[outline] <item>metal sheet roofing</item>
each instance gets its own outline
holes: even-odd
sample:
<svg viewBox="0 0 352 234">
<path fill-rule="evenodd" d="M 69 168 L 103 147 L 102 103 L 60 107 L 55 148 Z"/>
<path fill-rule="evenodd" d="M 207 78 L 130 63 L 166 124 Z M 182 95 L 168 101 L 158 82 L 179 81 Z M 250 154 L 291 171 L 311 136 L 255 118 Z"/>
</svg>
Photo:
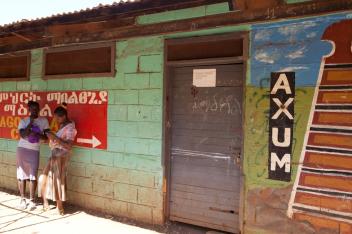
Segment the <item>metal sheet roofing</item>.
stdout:
<svg viewBox="0 0 352 234">
<path fill-rule="evenodd" d="M 95 11 L 99 11 L 105 8 L 112 8 L 119 7 L 125 4 L 135 3 L 137 2 L 141 2 L 144 0 L 121 0 L 118 2 L 114 2 L 110 4 L 99 4 L 98 6 L 84 9 L 77 10 L 55 14 L 49 16 L 41 17 L 29 20 L 25 19 L 23 19 L 6 24 L 0 25 L 0 29 L 5 28 L 11 27 L 15 27 L 17 25 L 25 24 L 33 22 L 42 21 L 53 18 L 62 17 L 70 15 L 80 14 Z"/>
</svg>

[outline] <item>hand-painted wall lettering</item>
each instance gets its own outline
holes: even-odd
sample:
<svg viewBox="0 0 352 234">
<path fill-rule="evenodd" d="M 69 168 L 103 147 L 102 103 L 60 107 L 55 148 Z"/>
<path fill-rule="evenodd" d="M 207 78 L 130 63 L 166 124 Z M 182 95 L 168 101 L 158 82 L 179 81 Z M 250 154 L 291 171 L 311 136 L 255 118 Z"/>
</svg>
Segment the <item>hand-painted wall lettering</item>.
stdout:
<svg viewBox="0 0 352 234">
<path fill-rule="evenodd" d="M 294 113 L 295 82 L 295 77 L 293 72 L 287 72 L 285 73 L 272 73 L 271 77 L 270 96 L 269 138 L 269 158 L 268 162 L 269 178 L 274 180 L 291 181 L 291 158 L 293 129 Z"/>
<path fill-rule="evenodd" d="M 74 121 L 78 130 L 76 145 L 102 149 L 107 149 L 107 111 L 108 95 L 107 91 L 56 91 L 54 92 L 0 92 L 0 138 L 17 139 L 19 138 L 17 128 L 21 118 L 25 118 L 29 115 L 27 105 L 28 101 L 33 100 L 39 103 L 41 108 L 40 113 L 41 116 L 47 117 L 50 123 L 50 128 L 55 131 L 58 127 L 53 118 L 53 112 L 58 105 L 64 102 L 68 104 L 69 117 Z"/>
</svg>

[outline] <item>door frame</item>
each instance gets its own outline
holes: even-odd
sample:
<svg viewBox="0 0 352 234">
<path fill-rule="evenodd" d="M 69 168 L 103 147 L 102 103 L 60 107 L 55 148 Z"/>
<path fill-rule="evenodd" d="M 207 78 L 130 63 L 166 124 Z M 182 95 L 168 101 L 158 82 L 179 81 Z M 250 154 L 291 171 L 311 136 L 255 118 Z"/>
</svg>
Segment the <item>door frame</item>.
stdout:
<svg viewBox="0 0 352 234">
<path fill-rule="evenodd" d="M 171 129 L 170 124 L 172 105 L 171 107 L 170 97 L 172 97 L 172 91 L 170 78 L 172 77 L 172 68 L 178 67 L 204 65 L 230 64 L 241 63 L 243 64 L 243 94 L 242 109 L 242 144 L 240 170 L 240 187 L 239 224 L 240 232 L 243 233 L 244 216 L 244 187 L 245 183 L 244 179 L 243 168 L 245 129 L 245 122 L 246 84 L 247 70 L 249 55 L 249 32 L 243 31 L 244 32 L 239 32 L 216 35 L 183 38 L 177 39 L 164 39 L 164 61 L 163 94 L 163 115 L 162 152 L 163 179 L 163 206 L 164 220 L 169 220 L 170 212 L 170 198 L 171 176 Z M 168 56 L 168 46 L 174 44 L 194 42 L 204 42 L 217 40 L 220 38 L 218 37 L 237 40 L 242 38 L 243 52 L 242 56 L 221 58 L 200 59 L 192 60 L 170 61 L 167 60 Z"/>
</svg>

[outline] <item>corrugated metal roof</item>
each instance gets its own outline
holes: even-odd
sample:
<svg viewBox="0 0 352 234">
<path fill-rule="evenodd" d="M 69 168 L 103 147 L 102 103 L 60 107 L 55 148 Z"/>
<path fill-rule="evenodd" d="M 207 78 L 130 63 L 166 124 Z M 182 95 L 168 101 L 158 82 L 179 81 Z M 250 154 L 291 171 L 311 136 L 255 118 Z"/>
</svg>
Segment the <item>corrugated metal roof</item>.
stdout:
<svg viewBox="0 0 352 234">
<path fill-rule="evenodd" d="M 95 7 L 77 10 L 70 12 L 65 12 L 48 16 L 29 20 L 25 19 L 20 20 L 6 24 L 0 25 L 0 30 L 2 30 L 6 28 L 14 28 L 17 26 L 36 22 L 43 21 L 50 19 L 63 17 L 73 15 L 91 12 L 94 11 L 99 11 L 105 8 L 114 8 L 119 7 L 122 5 L 141 2 L 145 1 L 143 0 L 121 0 L 118 2 L 114 2 L 110 4 L 99 4 L 99 5 Z"/>
<path fill-rule="evenodd" d="M 22 20 L 0 26 L 0 37 L 5 37 L 9 34 L 19 33 L 22 34 L 39 32 L 43 34 L 44 28 L 50 25 L 64 25 L 73 24 L 79 22 L 84 23 L 93 22 L 99 20 L 107 20 L 113 16 L 121 15 L 123 17 L 137 16 L 142 14 L 149 13 L 160 12 L 170 10 L 180 9 L 208 4 L 213 4 L 226 1 L 230 2 L 233 0 L 120 0 L 119 2 L 115 2 L 111 4 L 101 4 L 92 8 L 83 9 L 76 11 L 63 13 L 35 19 L 31 20 Z"/>
</svg>

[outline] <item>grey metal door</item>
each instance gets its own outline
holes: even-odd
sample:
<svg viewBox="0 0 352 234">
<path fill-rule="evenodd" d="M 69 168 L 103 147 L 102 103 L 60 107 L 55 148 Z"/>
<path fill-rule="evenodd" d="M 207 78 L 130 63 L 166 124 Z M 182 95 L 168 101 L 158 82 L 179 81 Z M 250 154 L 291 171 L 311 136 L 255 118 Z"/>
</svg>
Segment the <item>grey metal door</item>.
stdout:
<svg viewBox="0 0 352 234">
<path fill-rule="evenodd" d="M 176 221 L 232 232 L 239 232 L 240 169 L 235 160 L 241 152 L 242 146 L 242 107 L 243 85 L 243 64 L 232 64 L 230 65 L 203 66 L 174 68 L 171 72 L 171 145 L 170 206 L 170 219 Z M 193 69 L 212 69 L 216 68 L 216 87 L 193 87 Z"/>
</svg>

